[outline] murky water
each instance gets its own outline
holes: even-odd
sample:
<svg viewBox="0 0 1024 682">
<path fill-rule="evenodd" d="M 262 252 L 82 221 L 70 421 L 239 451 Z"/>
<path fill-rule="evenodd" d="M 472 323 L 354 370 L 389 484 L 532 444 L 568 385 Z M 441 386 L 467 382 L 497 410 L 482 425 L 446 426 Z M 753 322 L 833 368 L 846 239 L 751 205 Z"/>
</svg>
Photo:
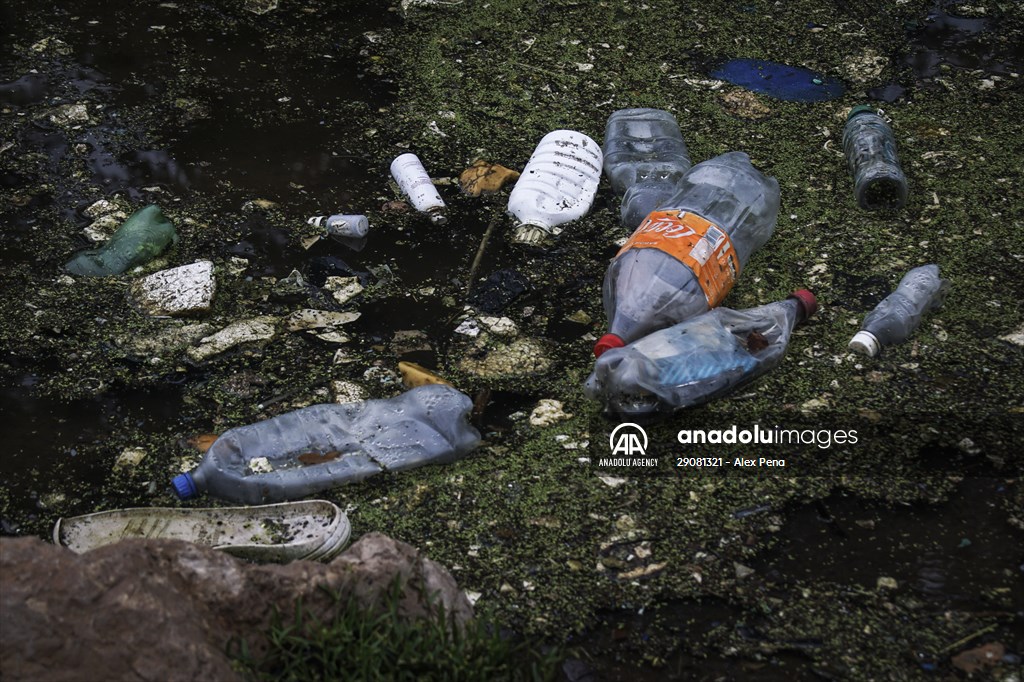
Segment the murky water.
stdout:
<svg viewBox="0 0 1024 682">
<path fill-rule="evenodd" d="M 16 56 L 6 43 L 0 50 L 0 106 L 33 117 L 8 153 L 42 155 L 39 175 L 0 165 L 0 185 L 25 199 L 1 209 L 0 265 L 53 273 L 59 262 L 38 257 L 31 242 L 52 215 L 87 226 L 82 210 L 100 196 L 124 196 L 134 203 L 201 199 L 208 221 L 230 220 L 222 238 L 195 238 L 212 258 L 245 257 L 250 263 L 246 278 L 284 278 L 295 269 L 316 288 L 330 276 L 357 276 L 366 285 L 401 273 L 401 290 L 360 307 L 361 318 L 350 327 L 362 346 L 387 346 L 399 331 L 419 330 L 430 340 L 429 348 L 404 351 L 397 358 L 434 366 L 448 349 L 452 318 L 467 301 L 485 313 L 499 314 L 511 304 L 549 306 L 543 336 L 559 344 L 577 340 L 591 328 L 565 318 L 593 283 L 568 276 L 557 293 L 558 305 L 517 267 L 518 254 L 498 239 L 488 249 L 473 296 L 447 304 L 429 289 L 465 290 L 467 270 L 488 221 L 452 202 L 453 220 L 443 231 L 426 224 L 375 231 L 388 217 L 381 204 L 394 197 L 387 181 L 387 157 L 375 151 L 369 113 L 397 100 L 396 85 L 368 72 L 351 36 L 324 36 L 322 25 L 343 26 L 354 36 L 395 26 L 396 14 L 373 2 L 338 3 L 294 20 L 309 37 L 307 45 L 275 40 L 273 29 L 261 29 L 226 10 L 205 5 L 199 22 L 183 3 L 116 4 L 96 1 L 58 7 L 18 1 L 0 7 L 0 31 L 21 42 L 48 22 L 63 27 L 53 61 L 58 65 L 44 74 L 14 68 Z M 785 511 L 775 545 L 752 562 L 765 595 L 796 600 L 807 582 L 874 591 L 879 577 L 892 577 L 900 594 L 915 597 L 930 611 L 985 611 L 990 591 L 1012 589 L 1021 604 L 1019 546 L 1006 542 L 1005 512 L 990 502 L 1008 494 L 1005 481 L 978 478 L 965 480 L 956 496 L 941 507 L 893 508 L 840 497 Z M 243 399 L 271 404 L 283 391 L 252 369 L 217 378 L 200 368 L 186 367 L 149 390 L 105 390 L 103 377 L 80 377 L 97 393 L 93 399 L 42 398 L 35 389 L 42 374 L 60 374 L 65 358 L 53 358 L 54 367 L 4 360 L 0 368 L 0 420 L 9 446 L 0 460 L 7 513 L 33 524 L 57 504 L 82 512 L 141 499 L 146 481 L 105 491 L 114 436 L 129 429 L 151 442 L 170 441 L 210 427 L 187 388 L 206 385 Z M 941 3 L 907 30 L 896 60 L 913 75 L 891 86 L 897 96 L 932 85 L 944 66 L 1004 75 L 1024 65 L 1020 44 L 1009 43 L 991 17 L 959 17 L 954 3 Z M 724 630 L 746 641 L 764 637 L 743 606 L 722 601 L 670 602 L 658 615 L 612 612 L 577 643 L 587 650 L 587 666 L 609 670 L 605 679 L 640 679 L 632 669 L 645 636 L 700 640 Z M 647 678 L 756 676 L 760 679 L 802 679 L 814 676 L 801 653 L 820 644 L 809 639 L 781 642 L 768 661 L 733 660 L 714 647 L 697 653 L 684 647 Z M 261 211 L 242 208 L 256 198 L 276 203 L 301 223 L 306 216 L 353 212 L 371 214 L 371 237 L 357 248 L 324 238 L 306 250 Z M 530 409 L 539 396 L 527 389 L 493 392 L 482 431 L 499 434 L 510 429 L 509 413 Z M 867 310 L 889 291 L 885 277 L 837 274 L 834 286 L 841 297 Z M 94 125 L 60 126 L 38 112 L 84 100 Z M 1019 611 L 996 636 L 1021 636 Z M 11 517 L 0 519 L 2 534 L 24 532 Z M 537 259 L 553 270 L 560 266 L 558 250 Z M 84 177 L 68 173 L 76 154 L 83 159 Z M 46 193 L 29 191 L 45 182 L 53 186 Z M 202 71 L 203 79 L 188 80 L 188 71 Z M 163 111 L 148 108 L 157 99 Z"/>
</svg>

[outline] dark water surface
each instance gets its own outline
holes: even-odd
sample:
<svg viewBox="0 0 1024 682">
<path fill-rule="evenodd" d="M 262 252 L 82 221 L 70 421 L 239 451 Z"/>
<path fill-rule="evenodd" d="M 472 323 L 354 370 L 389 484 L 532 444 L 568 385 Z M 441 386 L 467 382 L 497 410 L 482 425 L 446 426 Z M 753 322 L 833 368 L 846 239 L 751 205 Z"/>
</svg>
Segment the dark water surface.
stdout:
<svg viewBox="0 0 1024 682">
<path fill-rule="evenodd" d="M 430 365 L 444 352 L 453 310 L 436 298 L 407 295 L 410 291 L 462 282 L 487 221 L 474 215 L 453 221 L 443 232 L 426 224 L 410 230 L 374 231 L 359 251 L 324 239 L 305 251 L 287 233 L 242 204 L 257 198 L 283 204 L 296 216 L 369 211 L 379 219 L 383 202 L 394 197 L 387 185 L 387 159 L 373 154 L 367 141 L 366 114 L 396 102 L 397 84 L 368 72 L 354 36 L 395 26 L 398 19 L 385 5 L 369 2 L 336 3 L 306 17 L 292 17 L 310 37 L 308 45 L 281 40 L 215 5 L 204 5 L 200 22 L 186 3 L 31 3 L 18 0 L 0 5 L 0 107 L 27 117 L 61 104 L 84 101 L 98 125 L 69 130 L 40 117 L 22 129 L 11 153 L 45 156 L 40 174 L 25 173 L 0 155 L 0 187 L 32 195 L 21 204 L 1 207 L 0 266 L 57 272 L 57 259 L 40 257 L 31 244 L 49 211 L 84 227 L 83 209 L 99 197 L 82 187 L 140 202 L 202 198 L 211 219 L 232 215 L 231 239 L 209 239 L 209 258 L 250 258 L 249 278 L 283 278 L 296 269 L 316 287 L 333 275 L 355 275 L 366 284 L 388 278 L 387 268 L 400 272 L 403 291 L 360 307 L 362 318 L 350 328 L 368 346 L 388 344 L 398 330 L 421 330 L 434 342 L 431 351 L 413 351 L 404 358 Z M 1002 614 L 1001 636 L 1022 639 L 1022 556 L 1019 532 L 1006 528 L 1005 500 L 1016 482 L 968 477 L 946 503 L 902 508 L 840 496 L 778 510 L 782 528 L 751 563 L 759 588 L 781 600 L 796 600 L 810 581 L 875 591 L 879 577 L 893 578 L 897 597 L 918 600 L 927 614 L 992 611 L 988 595 L 1011 584 L 1019 611 Z M 4 358 L 0 367 L 0 423 L 8 446 L 0 459 L 5 514 L 0 534 L 19 534 L 56 503 L 81 512 L 126 502 L 97 492 L 109 475 L 110 437 L 129 429 L 156 444 L 209 428 L 186 385 L 245 384 L 246 400 L 270 402 L 282 393 L 238 374 L 224 380 L 189 366 L 150 390 L 106 389 L 103 377 L 75 377 L 94 388 L 95 398 L 67 400 L 37 392 L 41 373 L 60 374 L 71 359 L 56 357 L 28 366 L 18 358 Z M 583 634 L 584 662 L 565 671 L 569 679 L 588 679 L 586 670 L 607 669 L 606 679 L 664 679 L 665 674 L 687 678 L 840 679 L 841 669 L 811 668 L 804 653 L 820 645 L 814 636 L 783 641 L 769 634 L 773 618 L 747 619 L 735 602 L 666 602 L 657 615 L 610 611 L 602 625 Z M 1008 43 L 992 19 L 959 17 L 953 5 L 941 4 L 910 27 L 897 59 L 913 74 L 899 83 L 879 84 L 879 100 L 929 87 L 944 65 L 1005 75 L 1024 65 L 1020 45 Z M 771 663 L 699 655 L 683 647 L 656 672 L 642 678 L 632 670 L 635 643 L 654 635 L 684 642 L 713 635 L 760 641 L 774 654 Z M 473 303 L 496 315 L 512 302 L 540 302 L 535 286 L 512 268 L 509 247 L 496 242 L 485 258 Z M 11 46 L 47 20 L 64 26 L 65 53 L 52 58 L 58 66 L 45 73 L 26 73 Z M 853 302 L 868 307 L 885 294 L 887 281 L 879 276 L 838 275 L 835 286 Z M 543 394 L 495 391 L 486 429 L 504 430 L 510 412 L 527 409 Z M 546 327 L 547 338 L 562 344 L 579 338 L 589 327 L 566 320 L 557 305 Z M 924 672 L 948 651 L 906 651 L 913 670 Z M 70 155 L 81 144 L 88 177 L 69 177 Z M 139 481 L 125 499 L 136 503 L 150 484 L 164 486 L 166 481 Z M 349 36 L 324 36 L 323 26 L 345 26 Z M 585 283 L 566 284 L 566 297 L 578 295 Z M 47 193 L 27 191 L 44 183 L 53 185 Z M 194 82 L 182 73 L 203 73 Z"/>
</svg>

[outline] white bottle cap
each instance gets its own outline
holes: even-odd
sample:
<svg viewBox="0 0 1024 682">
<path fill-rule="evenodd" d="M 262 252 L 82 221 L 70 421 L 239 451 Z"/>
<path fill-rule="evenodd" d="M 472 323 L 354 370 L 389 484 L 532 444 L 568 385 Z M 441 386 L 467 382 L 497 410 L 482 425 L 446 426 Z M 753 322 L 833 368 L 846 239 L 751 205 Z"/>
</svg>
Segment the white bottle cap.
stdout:
<svg viewBox="0 0 1024 682">
<path fill-rule="evenodd" d="M 873 358 L 878 355 L 880 349 L 880 345 L 875 335 L 867 331 L 861 330 L 853 337 L 849 343 L 849 348 L 855 351 Z"/>
</svg>

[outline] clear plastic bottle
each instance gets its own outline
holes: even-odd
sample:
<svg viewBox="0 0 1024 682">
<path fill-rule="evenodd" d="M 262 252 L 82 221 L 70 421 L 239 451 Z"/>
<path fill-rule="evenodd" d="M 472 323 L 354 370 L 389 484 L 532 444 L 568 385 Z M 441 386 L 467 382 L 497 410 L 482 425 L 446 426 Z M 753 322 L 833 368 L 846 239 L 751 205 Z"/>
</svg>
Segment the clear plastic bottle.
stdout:
<svg viewBox="0 0 1024 682">
<path fill-rule="evenodd" d="M 188 499 L 203 492 L 236 502 L 254 505 L 300 498 L 345 483 L 358 481 L 382 471 L 398 471 L 432 463 L 450 462 L 465 455 L 477 446 L 481 436 L 467 421 L 473 405 L 471 399 L 451 386 L 435 384 L 418 387 L 389 400 L 370 400 L 356 403 L 315 405 L 225 432 L 210 446 L 198 468 L 175 477 L 172 484 L 180 499 Z"/>
<path fill-rule="evenodd" d="M 604 145 L 604 170 L 615 193 L 622 197 L 620 216 L 622 225 L 634 230 L 650 212 L 661 207 L 677 192 L 680 180 L 692 164 L 676 118 L 669 111 L 646 108 L 630 108 L 616 111 L 610 116 L 606 126 Z"/>
<path fill-rule="evenodd" d="M 741 311 L 720 307 L 649 335 L 624 347 L 609 350 L 596 361 L 595 368 L 585 384 L 585 394 L 592 399 L 605 401 L 607 409 L 622 416 L 638 418 L 658 412 L 670 412 L 709 401 L 723 395 L 771 370 L 779 364 L 787 348 L 793 327 L 814 314 L 817 306 L 813 293 L 800 289 L 785 300 Z"/>
<path fill-rule="evenodd" d="M 136 266 L 145 264 L 159 255 L 169 246 L 177 243 L 178 237 L 173 226 L 157 205 L 149 205 L 132 214 L 117 230 L 102 248 L 79 252 L 64 266 L 69 272 L 76 275 L 100 277 L 120 274 Z"/>
<path fill-rule="evenodd" d="M 719 305 L 752 254 L 766 242 L 774 231 L 780 202 L 779 186 L 776 180 L 763 174 L 751 165 L 748 155 L 742 152 L 730 152 L 695 165 L 682 178 L 677 194 L 668 200 L 666 208 L 652 212 L 621 249 L 606 272 L 603 288 L 603 300 L 610 330 L 595 344 L 594 353 L 599 356 L 608 349 L 622 346 L 650 332 L 679 322 Z"/>
<path fill-rule="evenodd" d="M 548 134 L 540 141 L 510 194 L 507 212 L 517 220 L 512 241 L 530 245 L 538 245 L 561 233 L 561 225 L 579 218 L 589 212 L 599 185 L 602 165 L 602 152 L 597 143 L 585 134 L 569 130 L 557 130 Z"/>
<path fill-rule="evenodd" d="M 446 207 L 443 201 L 418 157 L 412 153 L 405 153 L 394 159 L 390 167 L 391 174 L 404 194 L 408 196 L 414 208 L 418 211 L 427 215 L 434 225 L 443 225 L 448 221 L 445 213 Z"/>
<path fill-rule="evenodd" d="M 849 170 L 854 179 L 854 191 L 857 202 L 861 208 L 870 210 L 885 209 L 897 209 L 905 205 L 908 192 L 907 181 L 899 163 L 893 131 L 882 117 L 872 108 L 865 104 L 853 108 L 849 114 L 843 135 L 843 146 Z"/>
<path fill-rule="evenodd" d="M 941 306 L 948 291 L 950 281 L 940 278 L 938 265 L 930 264 L 913 268 L 901 280 L 896 290 L 884 299 L 863 320 L 860 331 L 850 340 L 849 347 L 853 350 L 872 357 L 877 356 L 882 346 L 896 345 L 905 342 L 920 323 L 923 314 Z"/>
<path fill-rule="evenodd" d="M 365 215 L 347 215 L 338 214 L 329 216 L 319 216 L 308 218 L 307 223 L 315 227 L 323 228 L 328 235 L 342 238 L 361 239 L 367 235 L 369 227 L 368 220 Z"/>
</svg>

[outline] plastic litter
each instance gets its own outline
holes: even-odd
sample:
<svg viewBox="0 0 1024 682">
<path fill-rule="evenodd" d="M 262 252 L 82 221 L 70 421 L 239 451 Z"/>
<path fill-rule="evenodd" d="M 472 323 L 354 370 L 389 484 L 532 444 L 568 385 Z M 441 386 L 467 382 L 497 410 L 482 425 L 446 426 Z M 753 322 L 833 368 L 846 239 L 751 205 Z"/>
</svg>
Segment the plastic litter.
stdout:
<svg viewBox="0 0 1024 682">
<path fill-rule="evenodd" d="M 893 131 L 882 117 L 871 106 L 861 105 L 851 109 L 843 134 L 843 145 L 848 167 L 854 179 L 854 191 L 857 202 L 861 208 L 870 210 L 885 209 L 898 209 L 905 205 L 908 193 L 907 181 L 899 163 Z"/>
<path fill-rule="evenodd" d="M 801 67 L 796 67 L 766 60 L 752 59 L 733 59 L 722 64 L 710 73 L 713 78 L 724 80 L 752 91 L 764 94 L 780 100 L 806 102 L 815 102 L 836 99 L 844 93 L 845 88 L 840 81 Z"/>
<path fill-rule="evenodd" d="M 327 235 L 335 237 L 355 239 L 361 239 L 367 235 L 369 228 L 368 218 L 364 215 L 349 215 L 335 214 L 337 215 L 310 217 L 306 223 L 315 227 L 324 229 Z"/>
<path fill-rule="evenodd" d="M 117 230 L 102 248 L 77 253 L 65 266 L 68 272 L 75 275 L 99 277 L 120 274 L 136 266 L 145 264 L 158 256 L 169 246 L 177 243 L 178 237 L 174 228 L 158 206 L 151 204 L 132 214 Z"/>
<path fill-rule="evenodd" d="M 447 222 L 446 207 L 424 167 L 418 157 L 412 153 L 405 153 L 394 159 L 390 167 L 391 173 L 403 193 L 408 196 L 414 208 L 418 211 L 427 215 L 434 225 L 443 225 Z"/>
<path fill-rule="evenodd" d="M 896 345 L 905 342 L 919 325 L 924 314 L 941 306 L 948 292 L 950 281 L 940 278 L 938 265 L 930 264 L 913 268 L 901 280 L 896 290 L 884 299 L 863 320 L 860 331 L 850 340 L 849 347 L 853 350 L 872 357 L 877 356 L 883 346 Z"/>
<path fill-rule="evenodd" d="M 649 335 L 624 347 L 610 349 L 598 359 L 584 389 L 588 398 L 604 401 L 608 410 L 623 416 L 635 418 L 671 412 L 718 398 L 768 372 L 780 363 L 786 351 L 793 327 L 814 314 L 817 306 L 815 297 L 808 290 L 799 290 L 783 301 L 739 311 L 721 307 Z"/>
<path fill-rule="evenodd" d="M 153 538 L 176 539 L 209 546 L 247 560 L 263 562 L 287 562 L 293 560 L 330 560 L 342 550 L 351 537 L 351 525 L 346 514 L 333 503 L 321 499 L 260 506 L 212 508 L 134 508 L 106 511 L 58 520 L 53 528 L 53 543 L 81 553 L 128 538 Z"/>
<path fill-rule="evenodd" d="M 668 111 L 646 108 L 632 108 L 615 111 L 609 118 L 606 127 L 603 151 L 604 170 L 615 193 L 622 196 L 621 223 L 634 230 L 650 212 L 661 207 L 677 192 L 680 180 L 692 164 L 676 118 Z"/>
<path fill-rule="evenodd" d="M 556 130 L 544 136 L 537 146 L 510 194 L 507 212 L 517 220 L 512 241 L 529 245 L 539 245 L 562 232 L 562 225 L 584 216 L 592 205 L 599 185 L 602 166 L 602 152 L 598 144 L 584 133 L 568 130 Z"/>
<path fill-rule="evenodd" d="M 682 178 L 679 190 L 662 209 L 651 213 L 620 250 L 606 272 L 603 288 L 603 300 L 610 331 L 598 340 L 593 352 L 598 356 L 610 348 L 620 347 L 653 331 L 688 319 L 720 304 L 752 254 L 768 240 L 775 228 L 780 198 L 778 183 L 753 167 L 746 153 L 730 152 L 693 166 Z"/>
<path fill-rule="evenodd" d="M 470 398 L 448 385 L 432 384 L 414 388 L 394 398 L 353 403 L 316 405 L 289 412 L 271 419 L 227 431 L 211 445 L 197 469 L 174 478 L 172 484 L 180 499 L 189 499 L 203 492 L 225 499 L 250 504 L 279 501 L 307 496 L 345 483 L 356 482 L 385 470 L 400 471 L 431 463 L 451 462 L 469 453 L 480 442 L 480 434 L 467 422 L 473 404 Z"/>
</svg>

